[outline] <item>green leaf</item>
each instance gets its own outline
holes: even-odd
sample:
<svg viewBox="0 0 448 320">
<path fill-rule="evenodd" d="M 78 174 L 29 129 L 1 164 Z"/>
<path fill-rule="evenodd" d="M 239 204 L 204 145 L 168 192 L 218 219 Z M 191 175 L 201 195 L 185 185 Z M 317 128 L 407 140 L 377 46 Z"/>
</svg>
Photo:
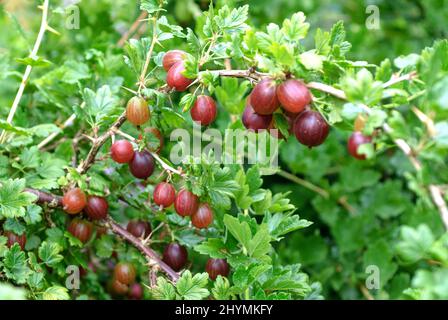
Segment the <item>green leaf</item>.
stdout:
<svg viewBox="0 0 448 320">
<path fill-rule="evenodd" d="M 16 243 L 5 253 L 3 261 L 4 270 L 6 277 L 10 279 L 15 281 L 16 283 L 21 284 L 25 283 L 29 273 L 31 271 L 28 266 L 26 260 L 25 252 L 21 250 L 20 246 Z"/>
<path fill-rule="evenodd" d="M 259 227 L 259 229 L 252 239 L 250 241 L 247 248 L 249 256 L 256 258 L 258 258 L 268 253 L 271 248 L 270 242 L 271 238 L 268 230 L 267 225 L 264 224 Z"/>
<path fill-rule="evenodd" d="M 404 263 L 411 264 L 416 262 L 422 259 L 426 256 L 434 241 L 434 237 L 432 233 L 430 228 L 426 225 L 422 224 L 415 228 L 407 226 L 403 226 L 401 229 L 401 241 L 396 245 L 396 249 L 397 253 Z"/>
<path fill-rule="evenodd" d="M 159 3 L 163 3 L 167 1 L 163 0 L 165 1 L 149 0 L 142 0 L 140 4 L 140 9 L 143 10 L 147 11 L 150 15 L 156 12 L 161 11 L 165 11 L 167 10 L 163 9 L 161 5 L 159 7 Z"/>
<path fill-rule="evenodd" d="M 230 284 L 227 278 L 223 277 L 219 274 L 214 283 L 214 285 L 211 291 L 212 295 L 215 300 L 228 300 L 232 297 L 231 296 Z"/>
<path fill-rule="evenodd" d="M 282 27 L 282 31 L 286 38 L 290 41 L 294 41 L 296 42 L 306 37 L 310 26 L 309 23 L 305 23 L 306 17 L 303 12 L 298 12 L 292 15 L 291 19 L 284 19 Z"/>
<path fill-rule="evenodd" d="M 45 300 L 68 300 L 71 298 L 70 297 L 68 293 L 68 289 L 60 286 L 52 286 L 48 288 L 42 293 L 42 299 Z"/>
<path fill-rule="evenodd" d="M 25 186 L 25 179 L 10 179 L 0 183 L 0 213 L 2 216 L 7 218 L 22 217 L 25 215 L 25 207 L 32 204 L 37 198 L 37 196 L 28 192 L 24 192 Z"/>
<path fill-rule="evenodd" d="M 200 244 L 194 247 L 195 251 L 199 252 L 199 253 L 210 257 L 216 259 L 221 259 L 226 257 L 227 256 L 223 253 L 226 249 L 225 245 L 222 239 L 218 238 L 208 238 L 208 239 L 204 241 Z"/>
<path fill-rule="evenodd" d="M 174 286 L 170 283 L 163 277 L 158 277 L 157 280 L 157 286 L 153 289 L 152 290 L 153 297 L 159 300 L 174 300 L 176 297 L 176 291 Z"/>
<path fill-rule="evenodd" d="M 46 264 L 47 266 L 52 267 L 56 266 L 57 264 L 63 260 L 63 256 L 60 254 L 62 251 L 62 247 L 58 244 L 57 243 L 44 241 L 45 242 L 42 242 L 38 250 L 38 255 L 42 262 Z"/>
<path fill-rule="evenodd" d="M 227 5 L 224 5 L 218 12 L 214 19 L 216 24 L 221 30 L 221 32 L 225 32 L 229 33 L 240 32 L 244 30 L 246 26 L 245 23 L 248 17 L 249 6 L 247 5 L 241 6 L 243 7 L 236 8 L 231 11 Z"/>
<path fill-rule="evenodd" d="M 182 299 L 187 300 L 200 300 L 209 296 L 209 291 L 205 288 L 208 283 L 208 277 L 209 279 L 208 273 L 200 273 L 196 274 L 192 277 L 190 270 L 186 270 L 179 279 L 176 284 L 176 288 L 178 293 Z"/>
<path fill-rule="evenodd" d="M 182 97 L 180 102 L 179 105 L 182 109 L 182 112 L 186 112 L 190 110 L 191 106 L 192 106 L 196 99 L 196 97 L 194 94 L 190 93 L 189 93 L 187 94 L 186 94 Z"/>
<path fill-rule="evenodd" d="M 236 218 L 232 216 L 226 214 L 223 219 L 223 221 L 225 225 L 229 231 L 240 244 L 246 249 L 248 249 L 250 244 L 249 244 L 252 237 L 250 228 L 247 222 L 241 222 Z"/>
<path fill-rule="evenodd" d="M 85 107 L 80 111 L 87 117 L 87 120 L 92 127 L 101 126 L 105 120 L 115 114 L 117 110 L 118 103 L 118 99 L 112 95 L 112 92 L 109 86 L 105 85 L 100 88 L 95 92 L 88 88 L 85 88 L 82 92 L 83 98 L 85 103 Z"/>
<path fill-rule="evenodd" d="M 103 258 L 110 258 L 113 252 L 114 248 L 114 242 L 112 237 L 108 235 L 102 235 L 100 239 L 95 242 L 96 254 L 98 257 Z"/>
<path fill-rule="evenodd" d="M 25 232 L 26 228 L 16 219 L 8 218 L 4 224 L 3 226 L 4 230 L 12 231 L 14 233 L 18 235 L 21 235 Z"/>
</svg>

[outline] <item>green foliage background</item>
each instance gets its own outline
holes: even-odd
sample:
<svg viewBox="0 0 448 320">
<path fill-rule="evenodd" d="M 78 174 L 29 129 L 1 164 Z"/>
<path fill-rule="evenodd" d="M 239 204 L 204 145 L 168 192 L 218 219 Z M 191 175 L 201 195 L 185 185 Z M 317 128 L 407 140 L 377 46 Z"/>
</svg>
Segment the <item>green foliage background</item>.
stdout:
<svg viewBox="0 0 448 320">
<path fill-rule="evenodd" d="M 350 131 L 334 128 L 325 144 L 310 151 L 292 139 L 282 145 L 280 155 L 281 167 L 329 191 L 330 197 L 326 199 L 304 187 L 276 175 L 265 177 L 263 188 L 278 192 L 291 192 L 289 197 L 302 217 L 314 223 L 310 227 L 287 235 L 285 240 L 274 245 L 278 253 L 273 259 L 281 265 L 300 263 L 312 282 L 320 282 L 322 296 L 328 299 L 363 299 L 369 296 L 382 299 L 448 299 L 448 240 L 437 210 L 421 186 L 431 181 L 447 184 L 448 178 L 447 162 L 448 70 L 447 43 L 440 45 L 441 65 L 436 67 L 433 93 L 418 101 L 420 109 L 432 114 L 440 130 L 438 140 L 423 149 L 422 156 L 427 166 L 421 176 L 414 177 L 411 165 L 402 152 L 386 141 L 381 141 L 382 151 L 372 159 L 360 162 L 348 156 L 345 145 Z M 70 115 L 79 93 L 78 80 L 86 87 L 109 85 L 115 94 L 121 86 L 134 87 L 135 77 L 123 62 L 123 51 L 116 46 L 120 33 L 128 29 L 140 12 L 138 4 L 127 0 L 98 0 L 79 2 L 81 18 L 79 31 L 64 29 L 65 15 L 63 10 L 52 14 L 50 24 L 62 34 L 47 36 L 38 55 L 51 62 L 41 61 L 42 67 L 34 69 L 29 86 L 14 120 L 15 126 L 29 128 L 44 123 L 61 123 Z M 353 45 L 346 58 L 378 64 L 388 58 L 398 69 L 407 64 L 413 69 L 415 56 L 439 39 L 447 37 L 448 4 L 446 0 L 414 1 L 302 0 L 283 0 L 219 1 L 214 2 L 217 9 L 226 3 L 230 8 L 249 3 L 249 24 L 263 31 L 270 22 L 280 24 L 295 12 L 304 11 L 313 36 L 318 28 L 328 30 L 339 20 L 345 21 L 346 39 Z M 40 22 L 34 1 L 16 0 L 1 5 L 0 18 L 0 78 L 0 118 L 5 119 L 24 68 L 15 58 L 27 56 Z M 209 1 L 179 0 L 169 1 L 166 14 L 171 23 L 198 30 L 204 22 L 200 14 L 208 9 Z M 392 119 L 399 136 L 405 136 L 417 145 L 424 129 L 408 108 L 401 107 L 402 115 Z M 55 149 L 56 163 L 50 164 L 43 159 L 34 166 L 37 170 L 45 163 L 56 171 L 72 159 L 72 150 L 68 141 Z M 365 294 L 364 285 L 368 265 L 377 265 L 381 271 L 381 288 Z M 380 30 L 368 30 L 365 26 L 366 14 L 365 9 L 370 3 L 380 8 Z M 163 43 L 166 48 L 186 47 L 184 39 L 173 39 Z M 50 127 L 38 129 L 42 138 L 57 128 Z M 218 124 L 223 129 L 229 118 L 219 117 Z M 313 37 L 307 37 L 304 46 L 313 45 Z M 14 141 L 18 145 L 30 137 L 23 136 Z M 42 112 L 35 112 L 36 105 L 45 106 Z M 77 132 L 68 130 L 63 134 L 72 136 Z M 341 198 L 351 209 L 341 205 Z M 49 185 L 52 178 L 43 176 Z M 98 298 L 105 294 L 99 289 Z"/>
</svg>

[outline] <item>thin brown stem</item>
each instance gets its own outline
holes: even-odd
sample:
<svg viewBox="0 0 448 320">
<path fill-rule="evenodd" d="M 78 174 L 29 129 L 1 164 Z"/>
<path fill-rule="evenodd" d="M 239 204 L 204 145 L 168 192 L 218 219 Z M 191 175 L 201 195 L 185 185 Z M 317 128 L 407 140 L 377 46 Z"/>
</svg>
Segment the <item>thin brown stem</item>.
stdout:
<svg viewBox="0 0 448 320">
<path fill-rule="evenodd" d="M 81 162 L 77 169 L 80 174 L 86 173 L 93 164 L 95 162 L 95 158 L 101 147 L 110 137 L 113 133 L 113 132 L 122 126 L 126 120 L 126 112 L 123 112 L 113 124 L 110 129 L 103 134 L 97 138 L 95 138 L 94 142 L 85 160 Z"/>
<path fill-rule="evenodd" d="M 148 12 L 146 11 L 142 11 L 141 13 L 136 19 L 131 26 L 122 36 L 117 43 L 118 48 L 119 47 L 122 47 L 129 38 L 139 29 L 142 22 L 148 16 Z"/>
<path fill-rule="evenodd" d="M 127 241 L 134 246 L 146 256 L 149 262 L 157 265 L 160 269 L 164 271 L 172 281 L 177 281 L 180 275 L 164 262 L 161 259 L 157 253 L 145 245 L 142 240 L 135 237 L 117 223 L 112 218 L 108 217 L 105 221 L 105 225 L 115 234 L 119 236 Z M 34 189 L 27 188 L 25 191 L 37 195 L 36 203 L 43 205 L 48 205 L 48 207 L 61 207 L 62 203 L 61 196 L 55 195 L 50 193 L 44 192 Z"/>
</svg>

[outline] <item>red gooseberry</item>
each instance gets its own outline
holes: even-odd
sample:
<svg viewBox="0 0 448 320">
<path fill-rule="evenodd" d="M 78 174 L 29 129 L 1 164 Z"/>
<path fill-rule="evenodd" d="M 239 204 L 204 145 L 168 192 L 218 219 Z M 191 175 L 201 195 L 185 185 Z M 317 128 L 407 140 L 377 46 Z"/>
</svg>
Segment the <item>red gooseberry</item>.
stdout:
<svg viewBox="0 0 448 320">
<path fill-rule="evenodd" d="M 173 186 L 169 183 L 165 182 L 160 182 L 162 183 L 157 184 L 154 190 L 153 196 L 154 200 L 154 201 L 157 205 L 165 207 L 165 208 L 170 206 L 174 203 L 175 197 L 175 190 Z"/>
<path fill-rule="evenodd" d="M 154 170 L 155 166 L 154 158 L 148 151 L 144 150 L 145 151 L 136 151 L 133 158 L 129 163 L 130 170 L 134 177 L 141 179 L 146 179 L 151 176 Z"/>
<path fill-rule="evenodd" d="M 242 118 L 243 125 L 249 130 L 252 130 L 256 132 L 259 132 L 263 130 L 268 129 L 272 121 L 272 115 L 263 115 L 256 113 L 248 101 L 244 110 Z"/>
<path fill-rule="evenodd" d="M 136 276 L 136 271 L 134 267 L 131 263 L 124 262 L 120 262 L 115 266 L 114 271 L 114 278 L 123 284 L 128 285 L 132 284 L 135 280 Z"/>
<path fill-rule="evenodd" d="M 146 101 L 142 97 L 134 96 L 128 101 L 126 109 L 126 116 L 129 121 L 136 126 L 140 126 L 150 120 L 150 110 Z"/>
<path fill-rule="evenodd" d="M 229 273 L 230 269 L 229 265 L 225 259 L 214 259 L 210 258 L 207 262 L 206 267 L 206 271 L 211 279 L 214 280 L 216 279 L 218 275 L 220 275 L 224 277 L 227 277 Z"/>
<path fill-rule="evenodd" d="M 164 54 L 162 62 L 165 71 L 169 71 L 170 69 L 175 63 L 180 62 L 184 60 L 186 56 L 185 52 L 181 50 L 171 50 L 167 52 Z"/>
<path fill-rule="evenodd" d="M 308 88 L 301 82 L 297 80 L 293 79 L 289 79 L 284 82 L 278 86 L 277 92 L 277 96 L 280 103 L 283 108 L 287 111 L 293 113 L 298 113 L 304 110 L 307 105 L 311 103 L 311 95 Z"/>
<path fill-rule="evenodd" d="M 175 271 L 179 271 L 186 265 L 188 257 L 188 253 L 185 247 L 176 243 L 170 243 L 165 249 L 163 253 L 163 261 Z"/>
<path fill-rule="evenodd" d="M 14 245 L 16 243 L 18 243 L 21 249 L 24 250 L 26 243 L 26 235 L 27 234 L 23 233 L 20 235 L 18 235 L 10 231 L 6 231 L 5 230 L 4 235 L 7 239 L 7 246 L 10 247 Z"/>
<path fill-rule="evenodd" d="M 118 140 L 112 144 L 110 151 L 111 155 L 111 157 L 115 162 L 120 163 L 127 163 L 131 161 L 134 155 L 134 150 L 132 144 L 132 143 L 127 140 Z"/>
<path fill-rule="evenodd" d="M 194 121 L 198 122 L 202 125 L 208 125 L 212 123 L 216 119 L 217 113 L 217 109 L 215 101 L 209 96 L 203 95 L 197 96 L 197 98 L 193 106 L 190 111 L 191 116 Z"/>
<path fill-rule="evenodd" d="M 256 113 L 263 115 L 270 115 L 279 107 L 279 103 L 277 97 L 277 87 L 276 82 L 272 79 L 265 78 L 258 83 L 253 90 L 250 95 L 250 104 Z"/>
<path fill-rule="evenodd" d="M 82 211 L 86 205 L 87 203 L 87 198 L 84 192 L 79 188 L 74 188 L 65 193 L 62 199 L 63 210 L 68 213 L 71 214 L 76 214 Z"/>
<path fill-rule="evenodd" d="M 177 195 L 174 204 L 176 212 L 181 216 L 189 216 L 196 212 L 198 208 L 199 204 L 199 200 L 197 196 L 191 192 L 185 189 L 180 190 Z"/>
<path fill-rule="evenodd" d="M 96 196 L 89 196 L 87 199 L 87 204 L 84 210 L 87 214 L 90 219 L 95 220 L 100 220 L 106 218 L 108 214 L 108 207 L 109 209 L 108 203 L 105 198 Z"/>
<path fill-rule="evenodd" d="M 191 219 L 192 223 L 195 227 L 200 229 L 205 228 L 207 228 L 213 221 L 213 213 L 210 207 L 207 203 L 201 203 L 199 206 L 197 211 L 191 215 Z"/>
<path fill-rule="evenodd" d="M 355 158 L 359 160 L 365 160 L 367 155 L 358 153 L 358 149 L 360 145 L 371 143 L 372 139 L 370 136 L 366 136 L 361 133 L 362 132 L 356 131 L 354 132 L 353 132 L 348 141 L 347 146 L 348 152 Z"/>
<path fill-rule="evenodd" d="M 312 147 L 317 146 L 323 143 L 327 137 L 329 132 L 329 126 L 325 120 L 319 112 L 307 110 L 298 115 L 294 123 L 294 127 L 293 129 L 296 137 L 299 142 L 311 148 Z"/>
<path fill-rule="evenodd" d="M 91 237 L 92 233 L 92 227 L 91 223 L 85 220 L 74 218 L 70 223 L 67 229 L 73 236 L 79 239 L 82 243 L 86 243 Z"/>
<path fill-rule="evenodd" d="M 185 66 L 183 61 L 182 61 L 175 63 L 169 70 L 167 74 L 167 78 L 166 80 L 167 84 L 170 88 L 174 88 L 177 91 L 181 92 L 186 91 L 189 86 L 193 83 L 193 80 L 187 78 L 182 74 L 185 70 Z"/>
<path fill-rule="evenodd" d="M 149 223 L 145 221 L 139 220 L 133 220 L 129 221 L 126 228 L 129 233 L 138 238 L 145 238 L 149 236 L 151 232 L 151 227 Z"/>
</svg>

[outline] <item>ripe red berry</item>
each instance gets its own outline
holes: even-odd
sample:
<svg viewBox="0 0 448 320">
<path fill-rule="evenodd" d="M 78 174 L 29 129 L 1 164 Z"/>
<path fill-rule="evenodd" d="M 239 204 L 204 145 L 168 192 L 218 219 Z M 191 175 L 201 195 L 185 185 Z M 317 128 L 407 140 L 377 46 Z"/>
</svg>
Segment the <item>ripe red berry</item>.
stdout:
<svg viewBox="0 0 448 320">
<path fill-rule="evenodd" d="M 175 197 L 175 190 L 173 186 L 169 183 L 165 182 L 161 182 L 155 187 L 153 195 L 154 201 L 157 205 L 162 206 L 166 208 L 170 206 L 174 203 Z"/>
<path fill-rule="evenodd" d="M 225 259 L 212 259 L 212 258 L 207 261 L 206 267 L 206 271 L 209 275 L 212 280 L 215 280 L 219 274 L 220 275 L 226 277 L 228 276 L 230 269 L 229 265 L 228 264 Z"/>
<path fill-rule="evenodd" d="M 191 192 L 185 189 L 180 190 L 177 195 L 174 204 L 176 212 L 181 216 L 189 216 L 193 214 L 197 211 L 199 205 L 199 201 L 198 197 Z"/>
<path fill-rule="evenodd" d="M 136 276 L 136 271 L 134 267 L 131 263 L 124 262 L 120 262 L 115 266 L 114 271 L 114 278 L 123 284 L 128 285 L 134 283 Z"/>
<path fill-rule="evenodd" d="M 370 136 L 366 136 L 361 133 L 362 132 L 356 131 L 354 132 L 353 132 L 348 141 L 347 145 L 348 151 L 351 155 L 357 159 L 361 160 L 365 160 L 367 155 L 358 153 L 358 149 L 360 145 L 365 144 L 371 143 L 372 142 L 372 138 Z"/>
<path fill-rule="evenodd" d="M 129 121 L 133 124 L 137 126 L 141 125 L 149 121 L 150 117 L 150 110 L 146 101 L 141 97 L 135 96 L 128 101 L 126 109 L 126 116 Z"/>
<path fill-rule="evenodd" d="M 164 139 L 162 134 L 159 129 L 152 127 L 148 128 L 145 128 L 145 133 L 149 133 L 150 135 L 150 139 L 148 145 L 149 150 L 154 151 L 152 152 L 160 153 L 160 152 L 164 145 Z M 152 140 L 156 140 L 154 139 L 158 139 L 158 145 L 157 146 L 157 141 L 153 142 Z"/>
<path fill-rule="evenodd" d="M 134 150 L 132 144 L 127 140 L 118 140 L 112 145 L 110 150 L 112 159 L 116 162 L 119 163 L 127 163 L 133 159 L 134 155 Z"/>
<path fill-rule="evenodd" d="M 7 239 L 7 246 L 9 247 L 13 246 L 16 243 L 18 243 L 21 249 L 24 250 L 26 243 L 26 234 L 24 233 L 21 234 L 23 235 L 18 235 L 10 231 L 5 231 L 4 235 Z"/>
<path fill-rule="evenodd" d="M 272 115 L 263 115 L 256 113 L 248 101 L 244 110 L 242 118 L 243 125 L 249 130 L 254 130 L 252 131 L 259 132 L 268 129 L 272 121 Z"/>
<path fill-rule="evenodd" d="M 215 101 L 209 96 L 201 95 L 197 97 L 194 105 L 190 111 L 191 116 L 194 121 L 198 122 L 202 125 L 208 125 L 212 123 L 216 118 L 217 113 L 217 109 Z"/>
<path fill-rule="evenodd" d="M 132 174 L 137 178 L 142 179 L 146 179 L 151 176 L 154 170 L 155 166 L 154 158 L 149 152 L 145 151 L 136 151 L 133 158 L 129 163 L 129 167 Z"/>
<path fill-rule="evenodd" d="M 182 61 L 174 64 L 169 70 L 167 74 L 167 77 L 166 81 L 169 87 L 173 88 L 177 91 L 182 92 L 187 90 L 187 89 L 193 81 L 192 79 L 188 79 L 182 74 L 185 70 L 184 62 Z"/>
<path fill-rule="evenodd" d="M 63 210 L 70 214 L 76 214 L 82 211 L 86 205 L 87 203 L 87 199 L 85 193 L 79 188 L 74 188 L 65 193 L 62 199 Z"/>
<path fill-rule="evenodd" d="M 75 218 L 70 223 L 68 227 L 68 231 L 75 237 L 79 239 L 82 243 L 86 243 L 90 238 L 92 234 L 92 226 L 90 222 L 81 219 Z"/>
<path fill-rule="evenodd" d="M 128 294 L 129 287 L 125 284 L 122 283 L 116 279 L 112 279 L 112 281 L 110 285 L 110 289 L 114 295 L 125 295 L 127 292 Z"/>
<path fill-rule="evenodd" d="M 141 284 L 137 283 L 133 283 L 133 284 L 129 286 L 128 297 L 129 299 L 136 300 L 141 300 L 143 297 L 143 288 Z"/>
<path fill-rule="evenodd" d="M 87 214 L 90 219 L 95 220 L 100 220 L 106 218 L 108 214 L 108 209 L 109 207 L 107 202 L 104 198 L 96 196 L 89 196 L 87 199 L 87 204 L 84 210 Z"/>
<path fill-rule="evenodd" d="M 273 113 L 279 106 L 276 92 L 277 88 L 275 81 L 271 79 L 263 79 L 257 84 L 250 95 L 250 104 L 256 113 L 263 115 L 269 115 Z"/>
<path fill-rule="evenodd" d="M 205 228 L 207 228 L 213 221 L 213 214 L 212 210 L 208 204 L 207 203 L 203 203 L 199 205 L 198 210 L 194 213 L 192 214 L 191 219 L 192 223 L 195 227 L 200 229 Z"/>
<path fill-rule="evenodd" d="M 150 235 L 151 231 L 151 227 L 149 223 L 145 221 L 137 220 L 132 220 L 128 222 L 127 227 L 127 231 L 137 238 L 146 238 Z"/>
<path fill-rule="evenodd" d="M 166 52 L 163 58 L 163 68 L 168 72 L 173 65 L 184 60 L 186 56 L 185 52 L 181 50 L 171 50 L 167 52 Z"/>
<path fill-rule="evenodd" d="M 325 120 L 320 113 L 315 111 L 307 110 L 298 115 L 294 123 L 294 127 L 293 129 L 296 137 L 299 142 L 311 148 L 312 147 L 317 146 L 323 143 L 327 137 L 329 132 L 329 126 Z"/>
<path fill-rule="evenodd" d="M 165 249 L 163 253 L 163 261 L 174 270 L 176 271 L 180 271 L 186 264 L 187 263 L 188 255 L 186 248 L 176 243 L 170 243 Z"/>
<path fill-rule="evenodd" d="M 292 113 L 298 113 L 304 110 L 307 105 L 311 103 L 312 98 L 308 88 L 301 82 L 297 80 L 293 79 L 289 79 L 280 85 L 277 90 L 277 96 L 280 103 L 285 110 Z"/>
</svg>

